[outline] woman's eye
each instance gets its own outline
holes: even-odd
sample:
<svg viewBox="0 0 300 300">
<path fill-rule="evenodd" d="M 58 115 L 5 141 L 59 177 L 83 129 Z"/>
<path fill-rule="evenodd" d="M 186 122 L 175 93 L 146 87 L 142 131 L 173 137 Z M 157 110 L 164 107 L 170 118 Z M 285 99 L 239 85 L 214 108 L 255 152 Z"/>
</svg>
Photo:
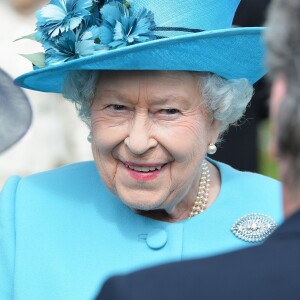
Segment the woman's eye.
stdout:
<svg viewBox="0 0 300 300">
<path fill-rule="evenodd" d="M 114 104 L 115 105 L 111 105 L 108 107 L 115 111 L 121 111 L 126 110 L 126 106 L 122 105 Z"/>
<path fill-rule="evenodd" d="M 167 108 L 169 109 L 164 109 L 163 112 L 168 115 L 173 115 L 179 113 L 179 110 L 177 109 L 171 108 Z"/>
</svg>

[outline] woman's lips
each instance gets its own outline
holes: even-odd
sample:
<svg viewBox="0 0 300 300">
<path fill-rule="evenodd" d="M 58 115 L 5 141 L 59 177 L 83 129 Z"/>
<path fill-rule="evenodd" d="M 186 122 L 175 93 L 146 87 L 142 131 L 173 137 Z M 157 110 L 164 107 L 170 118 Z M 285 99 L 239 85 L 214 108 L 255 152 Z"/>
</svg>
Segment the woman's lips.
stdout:
<svg viewBox="0 0 300 300">
<path fill-rule="evenodd" d="M 130 176 L 136 180 L 144 182 L 153 180 L 157 178 L 160 174 L 161 173 L 163 168 L 166 164 L 137 164 L 129 162 L 123 162 L 123 163 L 126 168 L 126 169 Z"/>
</svg>

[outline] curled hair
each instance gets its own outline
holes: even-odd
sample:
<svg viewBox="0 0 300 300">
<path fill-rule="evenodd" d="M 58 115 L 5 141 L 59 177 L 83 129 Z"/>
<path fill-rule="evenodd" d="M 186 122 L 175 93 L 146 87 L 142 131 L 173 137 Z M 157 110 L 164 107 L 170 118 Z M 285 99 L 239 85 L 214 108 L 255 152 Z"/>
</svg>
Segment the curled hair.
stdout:
<svg viewBox="0 0 300 300">
<path fill-rule="evenodd" d="M 242 116 L 253 94 L 253 87 L 246 79 L 230 80 L 224 79 L 217 75 L 206 72 L 195 72 L 195 73 L 199 81 L 199 86 L 204 103 L 206 109 L 211 118 L 221 122 L 220 133 L 222 134 L 231 124 L 235 124 Z M 77 109 L 79 117 L 90 127 L 91 125 L 91 106 L 94 96 L 99 73 L 98 71 L 75 71 L 70 73 L 63 85 L 63 93 L 64 97 L 74 102 Z"/>
<path fill-rule="evenodd" d="M 63 96 L 74 103 L 79 116 L 81 120 L 85 122 L 90 129 L 91 125 L 91 110 L 92 100 L 94 99 L 97 81 L 99 75 L 97 71 L 74 71 L 69 73 L 65 80 L 63 84 L 62 91 Z"/>
<path fill-rule="evenodd" d="M 241 118 L 245 111 L 247 106 L 251 99 L 253 94 L 253 88 L 247 79 L 243 79 L 227 80 L 215 74 L 202 72 L 198 75 L 202 96 L 207 112 L 211 115 L 214 120 L 220 121 L 221 124 L 220 129 L 220 135 L 226 131 L 230 125 L 237 124 L 237 121 Z"/>
</svg>

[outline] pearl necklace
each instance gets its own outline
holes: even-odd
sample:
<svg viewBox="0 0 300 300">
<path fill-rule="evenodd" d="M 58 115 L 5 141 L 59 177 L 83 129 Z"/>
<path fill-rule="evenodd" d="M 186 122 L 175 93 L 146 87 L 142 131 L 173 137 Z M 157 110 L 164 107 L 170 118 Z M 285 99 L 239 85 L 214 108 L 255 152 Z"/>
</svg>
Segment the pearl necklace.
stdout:
<svg viewBox="0 0 300 300">
<path fill-rule="evenodd" d="M 205 160 L 204 160 L 202 164 L 202 171 L 199 183 L 197 196 L 194 203 L 192 210 L 191 210 L 189 218 L 193 217 L 203 212 L 206 208 L 208 200 L 210 183 L 210 172 L 208 166 L 208 165 Z"/>
</svg>

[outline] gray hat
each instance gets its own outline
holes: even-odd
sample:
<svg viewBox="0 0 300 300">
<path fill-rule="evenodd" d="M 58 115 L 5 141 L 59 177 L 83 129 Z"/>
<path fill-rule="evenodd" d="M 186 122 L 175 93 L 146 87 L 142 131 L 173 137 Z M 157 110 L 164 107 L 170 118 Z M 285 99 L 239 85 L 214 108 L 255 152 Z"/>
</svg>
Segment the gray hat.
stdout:
<svg viewBox="0 0 300 300">
<path fill-rule="evenodd" d="M 14 144 L 24 136 L 30 126 L 32 118 L 32 112 L 30 104 L 24 92 L 18 87 L 14 84 L 12 79 L 2 70 L 0 68 L 0 153 L 4 151 Z"/>
</svg>

